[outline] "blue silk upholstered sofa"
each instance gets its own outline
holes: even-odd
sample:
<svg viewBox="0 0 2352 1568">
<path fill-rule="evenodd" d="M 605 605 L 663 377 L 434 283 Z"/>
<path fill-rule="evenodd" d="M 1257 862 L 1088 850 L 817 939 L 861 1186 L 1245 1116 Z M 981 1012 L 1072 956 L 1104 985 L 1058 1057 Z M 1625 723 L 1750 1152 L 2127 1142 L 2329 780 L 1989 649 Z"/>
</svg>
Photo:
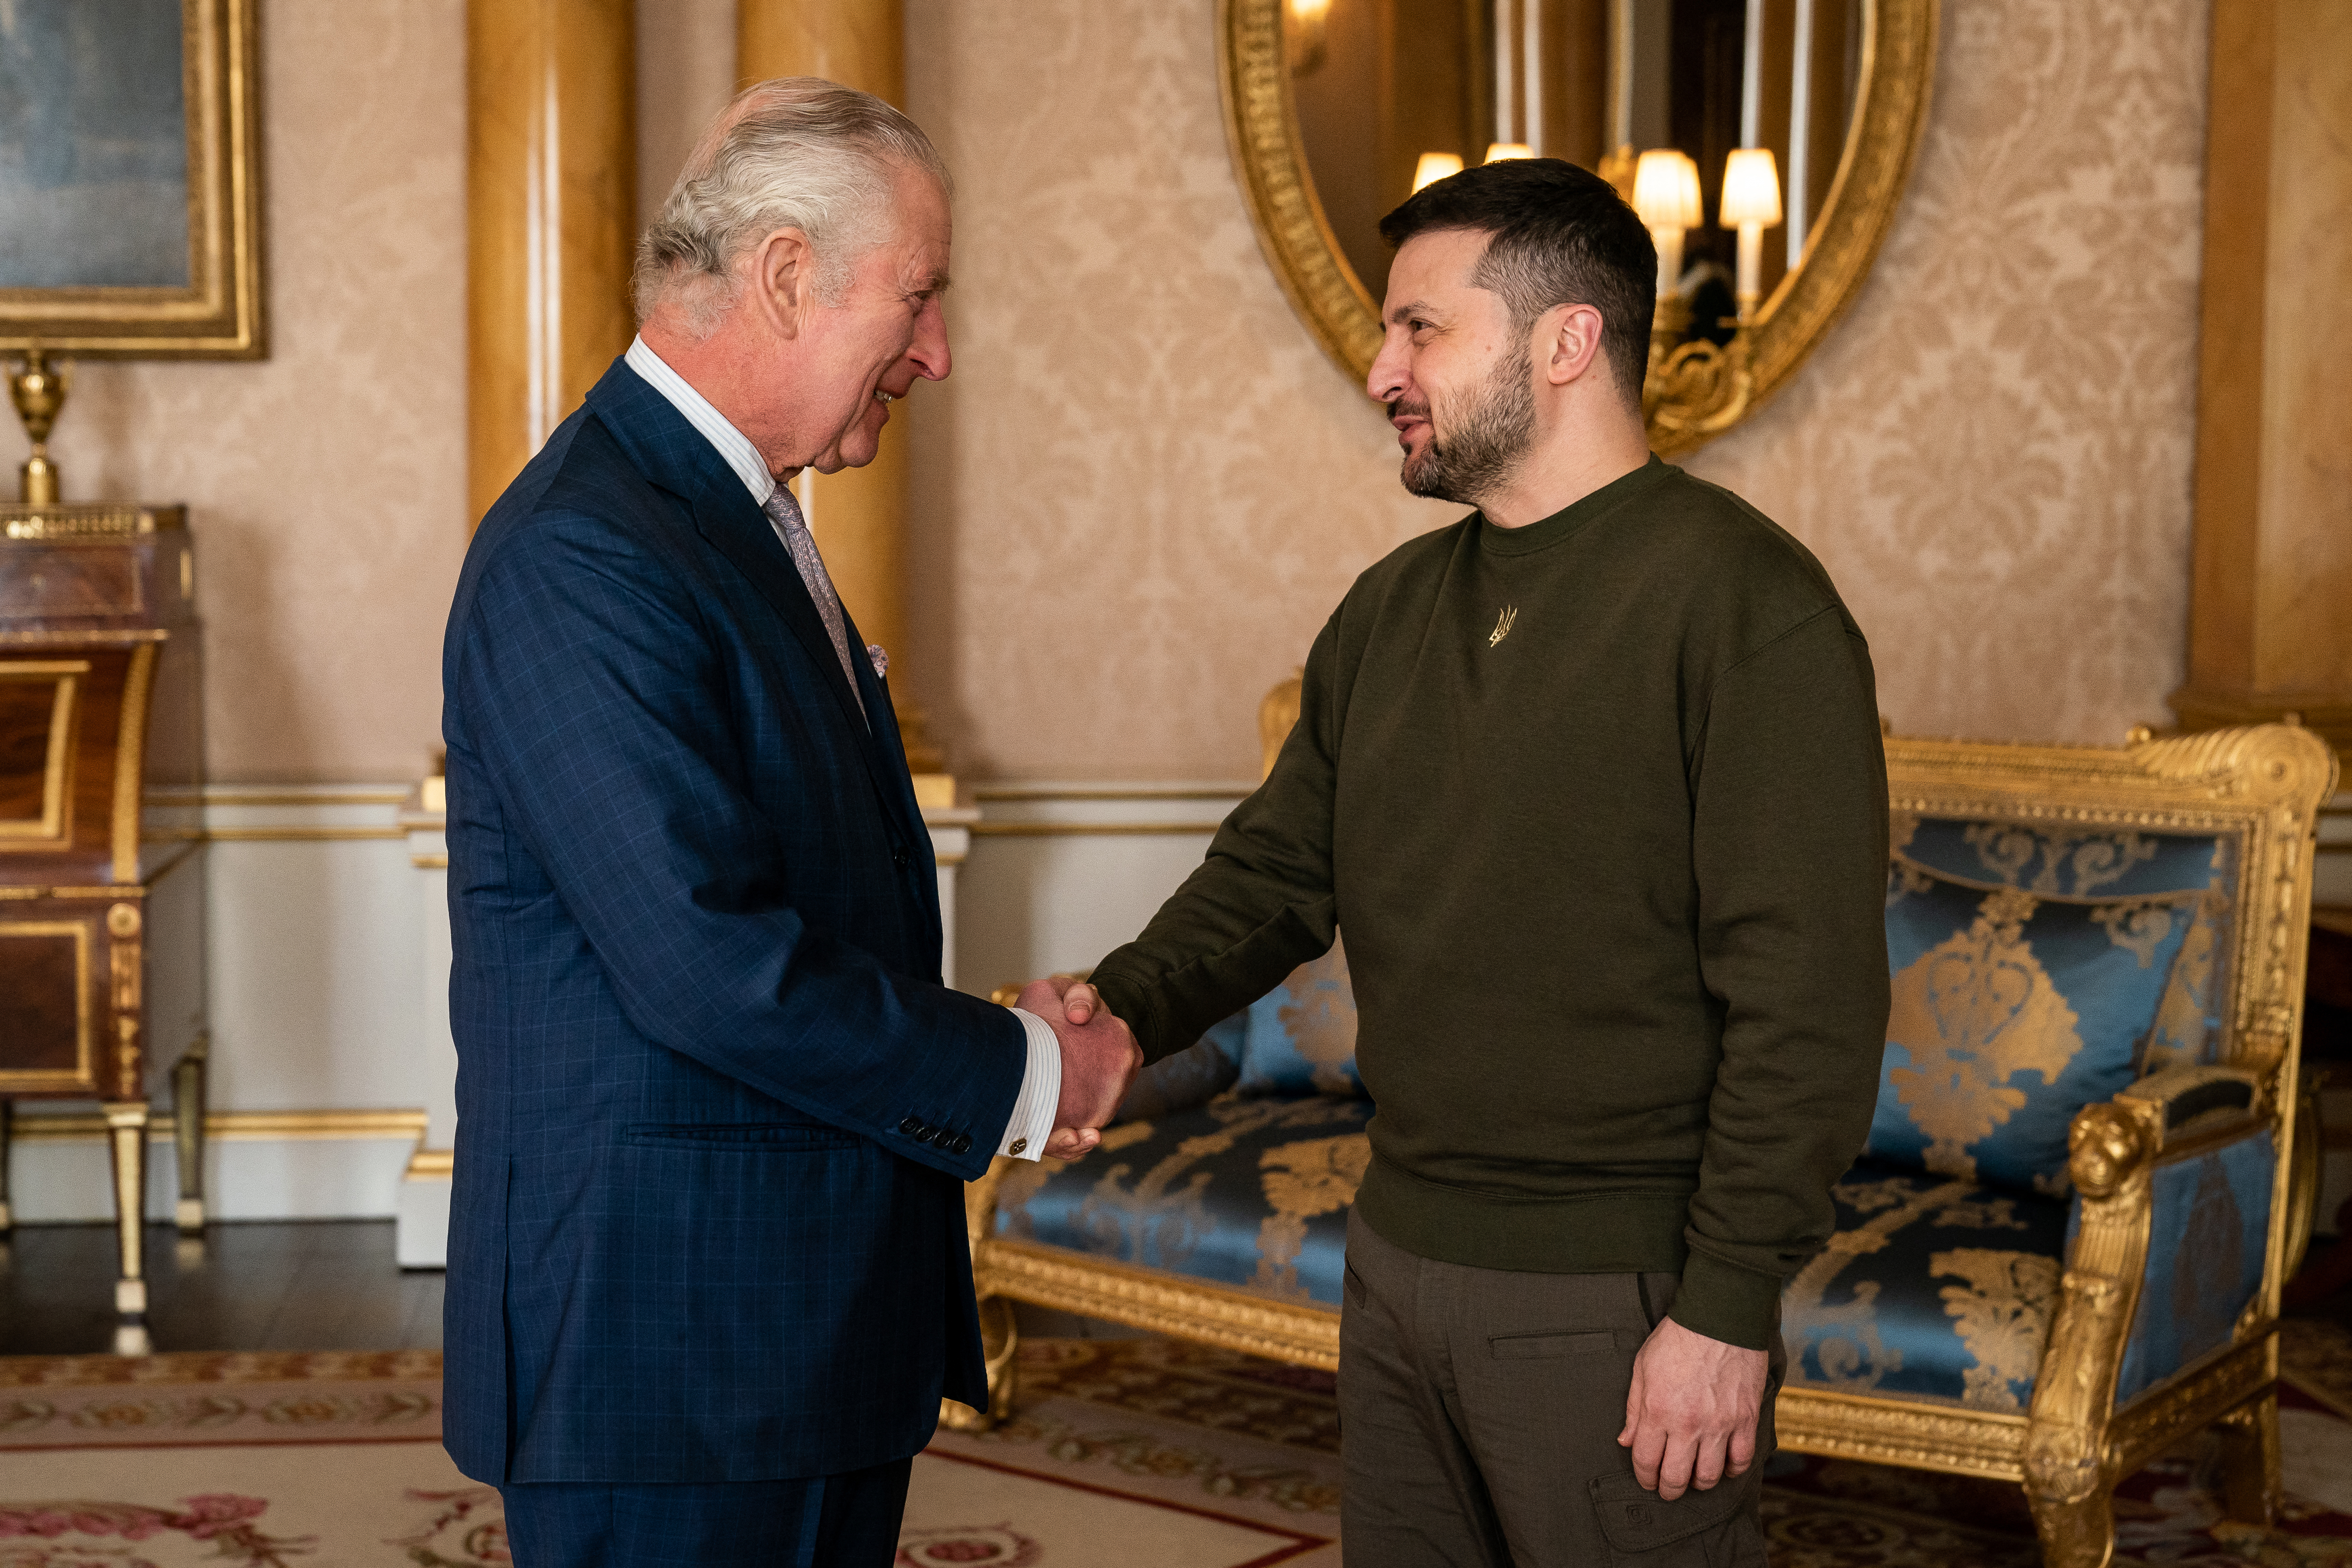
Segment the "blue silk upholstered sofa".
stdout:
<svg viewBox="0 0 2352 1568">
<path fill-rule="evenodd" d="M 1885 906 L 1894 995 L 1877 1108 L 1867 1147 L 1836 1188 L 1837 1234 L 1786 1288 L 1781 1320 L 1790 1362 L 1777 1416 L 1782 1448 L 2021 1482 L 2051 1563 L 2090 1568 L 2109 1559 L 2114 1483 L 2184 1434 L 2218 1422 L 2231 1514 L 2265 1521 L 2277 1496 L 2277 1298 L 2308 1233 L 2317 1161 L 2295 1060 L 2315 814 L 2336 778 L 2333 753 L 2303 729 L 2268 726 L 2088 749 L 1889 739 L 1893 845 Z M 992 1412 L 949 1414 L 966 1426 L 1003 1414 L 1014 1394 L 1011 1300 L 1030 1301 L 1307 1365 L 1336 1366 L 1346 1213 L 1367 1164 L 1370 1104 L 1353 1069 L 1354 1012 L 1343 945 L 1140 1080 L 1097 1153 L 1068 1166 L 1002 1161 L 968 1192 L 974 1262 L 992 1350 Z M 1260 719 L 1272 750 L 1295 713 L 1295 689 L 1276 688 Z"/>
</svg>

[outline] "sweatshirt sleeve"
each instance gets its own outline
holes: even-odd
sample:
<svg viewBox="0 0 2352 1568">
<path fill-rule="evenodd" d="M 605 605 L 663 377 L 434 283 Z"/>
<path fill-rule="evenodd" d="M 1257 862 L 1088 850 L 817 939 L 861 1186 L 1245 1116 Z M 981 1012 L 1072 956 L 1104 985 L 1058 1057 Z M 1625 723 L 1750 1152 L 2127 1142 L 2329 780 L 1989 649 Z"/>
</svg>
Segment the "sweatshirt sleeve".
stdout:
<svg viewBox="0 0 2352 1568">
<path fill-rule="evenodd" d="M 1097 967 L 1091 979 L 1113 1013 L 1130 1026 L 1149 1063 L 1192 1045 L 1208 1028 L 1264 995 L 1299 965 L 1328 952 L 1337 936 L 1331 841 L 1339 704 L 1335 696 L 1338 613 L 1314 643 L 1303 675 L 1300 716 L 1263 785 L 1231 813 L 1213 839 L 1205 858 L 1134 941 L 1114 951 Z"/>
<path fill-rule="evenodd" d="M 1874 1099 L 1890 1002 L 1884 923 L 1888 795 L 1867 645 L 1841 609 L 1832 605 L 1750 654 L 1720 675 L 1710 694 L 1695 780 L 1694 863 L 1699 895 L 1698 954 L 1703 981 L 1723 1009 L 1722 1057 L 1709 1105 L 1698 1188 L 1689 1205 L 1687 1260 L 1671 1314 L 1686 1328 L 1748 1349 L 1769 1346 L 1782 1282 L 1830 1238 L 1835 1218 L 1828 1189 L 1864 1146 Z"/>
</svg>

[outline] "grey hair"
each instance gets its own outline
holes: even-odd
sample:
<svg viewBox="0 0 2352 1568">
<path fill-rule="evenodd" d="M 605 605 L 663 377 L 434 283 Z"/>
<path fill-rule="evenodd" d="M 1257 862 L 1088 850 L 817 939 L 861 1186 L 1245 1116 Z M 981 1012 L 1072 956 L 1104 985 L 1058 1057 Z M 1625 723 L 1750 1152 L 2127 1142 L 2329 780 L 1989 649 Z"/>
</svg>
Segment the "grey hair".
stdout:
<svg viewBox="0 0 2352 1568">
<path fill-rule="evenodd" d="M 849 283 L 856 257 L 881 239 L 897 167 L 911 165 L 950 190 L 947 167 L 928 137 L 910 119 L 877 97 L 815 77 L 791 77 L 761 81 L 741 91 L 704 132 L 636 252 L 632 290 L 640 322 L 667 302 L 680 307 L 695 337 L 707 337 L 741 293 L 736 265 L 753 244 L 779 228 L 798 228 L 818 256 L 817 296 L 824 304 L 836 303 Z"/>
</svg>

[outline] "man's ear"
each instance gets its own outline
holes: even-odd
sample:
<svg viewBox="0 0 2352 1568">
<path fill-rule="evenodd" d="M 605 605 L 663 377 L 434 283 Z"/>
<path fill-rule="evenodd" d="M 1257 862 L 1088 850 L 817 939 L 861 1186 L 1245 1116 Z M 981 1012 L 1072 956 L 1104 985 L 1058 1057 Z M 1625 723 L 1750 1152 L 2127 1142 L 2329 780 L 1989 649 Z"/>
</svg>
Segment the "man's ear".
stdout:
<svg viewBox="0 0 2352 1568">
<path fill-rule="evenodd" d="M 811 313 L 817 308 L 817 268 L 815 253 L 805 234 L 794 226 L 772 231 L 753 248 L 749 264 L 751 275 L 748 282 L 756 307 L 772 331 L 780 338 L 792 339 L 800 336 Z"/>
<path fill-rule="evenodd" d="M 1600 353 L 1604 319 L 1597 308 L 1584 303 L 1557 306 L 1546 313 L 1538 329 L 1542 332 L 1546 377 L 1551 385 L 1565 385 L 1583 376 Z"/>
</svg>

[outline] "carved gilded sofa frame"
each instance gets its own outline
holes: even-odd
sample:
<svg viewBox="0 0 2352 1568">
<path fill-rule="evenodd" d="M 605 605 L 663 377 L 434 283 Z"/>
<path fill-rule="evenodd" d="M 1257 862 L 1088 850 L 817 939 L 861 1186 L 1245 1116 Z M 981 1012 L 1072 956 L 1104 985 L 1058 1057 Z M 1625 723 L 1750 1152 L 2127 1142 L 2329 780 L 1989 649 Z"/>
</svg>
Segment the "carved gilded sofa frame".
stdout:
<svg viewBox="0 0 2352 1568">
<path fill-rule="evenodd" d="M 2077 1113 L 2070 1128 L 2070 1175 L 2081 1205 L 2028 1412 L 2013 1414 L 1894 1396 L 1789 1386 L 1778 1396 L 1778 1440 L 1785 1449 L 2016 1482 L 2025 1489 L 2050 1564 L 2097 1568 L 2112 1556 L 2114 1485 L 2169 1446 L 2210 1425 L 2222 1435 L 2225 1503 L 2232 1518 L 2266 1524 L 2278 1501 L 2277 1327 L 2281 1288 L 2300 1260 L 2316 1192 L 2315 1130 L 2298 1082 L 2298 1041 L 2316 811 L 2336 787 L 2336 758 L 2303 729 L 2271 725 L 2158 740 L 2137 729 L 2123 748 L 2061 747 L 1889 738 L 1890 810 L 1898 816 L 1982 819 L 2230 837 L 2242 857 L 2223 1035 L 2212 1065 L 2168 1067 Z M 1026 1301 L 1297 1364 L 1337 1369 L 1339 1313 L 997 1233 L 996 1190 L 1011 1163 L 1001 1160 L 966 1193 L 971 1241 L 990 1356 L 991 1409 L 946 1406 L 950 1424 L 969 1428 L 1003 1417 L 1015 1396 L 1013 1301 Z M 2158 1169 L 2261 1133 L 2275 1140 L 2276 1156 L 2263 1281 L 2224 1344 L 2118 1406 L 2117 1377 L 2145 1280 Z M 1276 745 L 1297 709 L 1278 687 L 1261 719 Z"/>
</svg>

